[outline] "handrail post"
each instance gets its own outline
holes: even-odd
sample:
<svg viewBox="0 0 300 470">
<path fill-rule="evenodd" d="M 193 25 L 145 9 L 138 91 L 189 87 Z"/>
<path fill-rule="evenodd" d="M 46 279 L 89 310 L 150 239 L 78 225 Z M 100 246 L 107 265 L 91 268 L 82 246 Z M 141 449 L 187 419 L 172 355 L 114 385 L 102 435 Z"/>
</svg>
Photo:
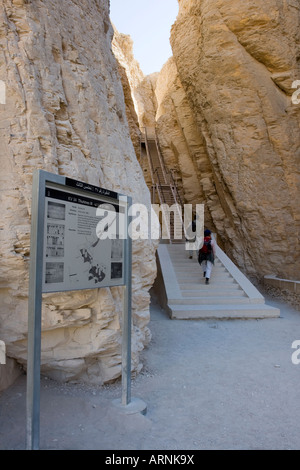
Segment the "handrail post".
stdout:
<svg viewBox="0 0 300 470">
<path fill-rule="evenodd" d="M 145 132 L 145 144 L 147 157 L 150 170 L 152 182 L 152 184 L 155 184 L 154 177 L 154 172 L 152 163 L 151 156 L 148 144 L 147 130 L 145 126 L 144 128 Z"/>
<path fill-rule="evenodd" d="M 158 142 L 156 128 L 155 131 L 155 141 L 157 152 L 159 159 L 163 175 L 166 184 L 168 183 L 167 180 L 167 174 L 164 161 L 160 151 Z"/>
</svg>

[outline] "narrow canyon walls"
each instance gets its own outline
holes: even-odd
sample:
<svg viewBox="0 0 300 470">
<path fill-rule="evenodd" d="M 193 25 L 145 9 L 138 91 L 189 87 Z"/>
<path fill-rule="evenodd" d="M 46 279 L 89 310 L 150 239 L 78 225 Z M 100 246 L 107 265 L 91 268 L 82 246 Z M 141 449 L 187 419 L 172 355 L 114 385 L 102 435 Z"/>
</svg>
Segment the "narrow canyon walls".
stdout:
<svg viewBox="0 0 300 470">
<path fill-rule="evenodd" d="M 178 17 L 170 32 L 173 55 L 159 73 L 146 77 L 138 76 L 128 37 L 122 41 L 127 73 L 140 129 L 143 133 L 143 127 L 156 128 L 160 146 L 166 164 L 176 178 L 184 203 L 205 203 L 205 224 L 217 233 L 219 243 L 244 272 L 254 279 L 261 280 L 265 274 L 273 273 L 285 278 L 300 279 L 300 248 L 299 244 L 300 212 L 299 206 L 300 194 L 300 106 L 292 102 L 293 83 L 300 78 L 300 9 L 299 2 L 292 0 L 286 2 L 254 0 L 250 2 L 240 2 L 236 0 L 180 0 Z"/>
<path fill-rule="evenodd" d="M 299 201 L 300 191 L 300 107 L 292 103 L 293 82 L 300 79 L 300 4 L 294 0 L 284 2 L 256 0 L 245 2 L 234 0 L 179 0 L 179 14 L 171 32 L 171 43 L 178 76 L 178 90 L 183 87 L 194 121 L 193 142 L 197 141 L 198 155 L 194 153 L 194 161 L 198 169 L 198 183 L 189 183 L 196 189 L 199 183 L 207 206 L 217 232 L 225 246 L 227 252 L 245 272 L 261 279 L 264 274 L 275 273 L 286 278 L 299 278 L 300 268 L 300 249 L 299 245 L 300 211 Z M 200 171 L 204 164 L 205 172 Z"/>
<path fill-rule="evenodd" d="M 114 55 L 117 59 L 119 75 L 120 75 L 124 94 L 126 109 L 126 114 L 129 125 L 131 139 L 133 143 L 137 157 L 140 157 L 140 132 L 139 121 L 137 112 L 139 104 L 135 96 L 134 91 L 144 79 L 144 76 L 139 64 L 135 59 L 133 53 L 133 42 L 130 36 L 118 32 L 114 26 L 114 32 L 112 44 L 112 48 Z"/>
<path fill-rule="evenodd" d="M 27 305 L 32 171 L 37 168 L 64 175 L 132 196 L 134 201 L 150 206 L 150 197 L 131 142 L 122 86 L 116 60 L 111 49 L 113 31 L 109 18 L 109 0 L 46 0 L 2 0 L 0 7 L 0 79 L 6 83 L 6 104 L 0 104 L 1 120 L 0 132 L 1 172 L 1 224 L 0 228 L 2 261 L 0 268 L 0 339 L 6 342 L 8 356 L 26 364 Z M 42 371 L 52 377 L 64 380 L 74 380 L 102 383 L 119 377 L 121 369 L 121 332 L 122 288 L 107 289 L 45 295 L 43 306 Z M 132 366 L 135 371 L 140 370 L 139 353 L 149 341 L 149 290 L 156 276 L 155 245 L 150 241 L 135 241 L 133 247 L 133 313 Z"/>
<path fill-rule="evenodd" d="M 185 92 L 180 81 L 176 65 L 173 58 L 170 58 L 162 69 L 157 80 L 155 88 L 155 96 L 157 104 L 156 121 L 156 128 L 160 146 L 167 167 L 171 169 L 183 201 L 188 204 L 205 204 L 205 222 L 213 229 L 213 224 L 207 202 L 210 191 L 214 189 L 210 182 L 211 173 L 204 147 L 204 140 L 202 135 L 198 131 L 194 117 Z"/>
</svg>

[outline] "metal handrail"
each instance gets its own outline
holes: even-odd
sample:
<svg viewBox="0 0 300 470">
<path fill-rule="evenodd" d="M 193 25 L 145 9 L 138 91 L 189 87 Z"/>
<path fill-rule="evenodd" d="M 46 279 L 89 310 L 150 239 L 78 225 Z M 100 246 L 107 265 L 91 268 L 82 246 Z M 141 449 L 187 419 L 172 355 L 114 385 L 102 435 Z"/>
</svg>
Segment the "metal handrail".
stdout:
<svg viewBox="0 0 300 470">
<path fill-rule="evenodd" d="M 167 169 L 166 171 L 164 160 L 162 155 L 160 151 L 157 135 L 156 128 L 155 131 L 155 142 L 158 155 L 160 163 L 160 164 L 164 178 L 166 184 L 168 180 L 167 177 Z"/>
<path fill-rule="evenodd" d="M 144 128 L 145 132 L 145 140 L 146 152 L 148 160 L 148 162 L 150 170 L 152 182 L 152 184 L 155 184 L 154 173 L 154 171 L 152 163 L 151 155 L 148 144 L 147 130 L 145 126 Z"/>
<path fill-rule="evenodd" d="M 158 184 L 156 184 L 157 190 L 159 187 L 159 191 L 160 189 L 162 186 L 162 185 L 160 181 L 159 172 L 158 174 L 158 169 L 157 167 L 154 171 L 154 173 L 156 173 L 157 174 Z M 163 193 L 164 204 L 165 202 L 166 204 L 165 198 Z"/>
<path fill-rule="evenodd" d="M 174 199 L 179 200 L 180 205 L 183 206 L 182 200 L 180 194 L 178 190 L 177 185 L 174 179 L 173 174 L 171 170 L 168 170 L 168 174 L 170 178 L 171 181 L 170 186 L 173 186 L 173 190 L 174 189 L 177 196 L 174 197 L 176 198 Z"/>
<path fill-rule="evenodd" d="M 185 234 L 185 230 L 184 221 L 182 217 L 182 208 L 183 206 L 181 198 L 176 184 L 172 173 L 169 169 L 168 174 L 170 176 L 173 183 L 174 184 L 169 183 L 170 185 L 171 190 L 177 209 L 179 205 L 180 209 L 181 207 L 181 212 L 178 211 L 183 231 L 184 235 Z"/>
<path fill-rule="evenodd" d="M 160 167 L 164 181 L 163 185 L 159 174 L 159 166 L 154 169 L 151 154 L 148 143 L 147 127 L 144 127 L 145 135 L 145 143 L 147 156 L 151 174 L 152 181 L 153 195 L 153 203 L 154 199 L 155 190 L 157 191 L 159 199 L 161 205 L 166 204 L 165 195 L 161 188 L 166 185 L 171 191 L 173 198 L 175 204 L 180 218 L 181 225 L 183 229 L 183 233 L 185 234 L 185 228 L 183 219 L 182 214 L 183 203 L 180 195 L 175 181 L 172 172 L 168 169 L 166 169 L 163 157 L 160 151 L 158 139 L 156 129 L 155 130 L 155 143 L 158 156 L 159 160 Z M 168 235 L 171 244 L 172 242 L 169 227 L 168 228 Z M 165 222 L 166 222 L 166 216 L 163 209 L 162 211 Z M 180 207 L 181 211 L 177 208 Z"/>
<path fill-rule="evenodd" d="M 165 226 L 167 229 L 167 235 L 171 245 L 172 243 L 171 234 L 170 232 L 169 221 L 166 216 L 165 212 L 164 207 L 166 203 L 164 201 L 164 204 L 162 198 L 165 201 L 164 195 L 162 194 L 161 193 L 161 189 L 160 185 L 157 184 L 156 187 L 158 193 L 163 219 L 164 217 Z"/>
</svg>

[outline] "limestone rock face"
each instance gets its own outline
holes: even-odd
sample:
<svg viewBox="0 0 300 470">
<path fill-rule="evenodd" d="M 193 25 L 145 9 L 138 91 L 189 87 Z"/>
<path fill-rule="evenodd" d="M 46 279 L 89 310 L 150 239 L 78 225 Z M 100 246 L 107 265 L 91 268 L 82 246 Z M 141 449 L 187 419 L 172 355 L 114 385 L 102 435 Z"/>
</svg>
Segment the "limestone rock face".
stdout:
<svg viewBox="0 0 300 470">
<path fill-rule="evenodd" d="M 0 79 L 6 83 L 6 104 L 0 104 L 1 119 L 0 134 L 1 170 L 1 207 L 2 211 L 0 232 L 2 260 L 0 268 L 0 339 L 6 342 L 8 356 L 24 364 L 26 360 L 28 273 L 30 241 L 31 186 L 33 169 L 39 168 L 133 196 L 133 201 L 150 206 L 150 197 L 134 152 L 127 122 L 123 91 L 116 61 L 111 49 L 113 30 L 109 20 L 109 0 L 66 0 L 62 2 L 55 0 L 2 0 L 0 8 Z M 42 371 L 55 378 L 102 383 L 119 377 L 121 369 L 121 333 L 122 287 L 97 290 L 45 295 L 43 304 Z M 139 353 L 149 341 L 149 290 L 156 276 L 155 245 L 150 241 L 133 241 L 133 313 L 132 368 L 136 371 L 140 370 Z"/>
<path fill-rule="evenodd" d="M 138 85 L 134 90 L 134 93 L 136 97 L 137 105 L 137 109 L 139 121 L 140 128 L 143 133 L 145 128 L 151 129 L 155 128 L 155 122 L 157 107 L 156 95 L 155 93 L 156 85 L 159 74 L 158 72 L 151 74 L 146 76 Z"/>
<path fill-rule="evenodd" d="M 133 42 L 131 36 L 119 33 L 114 26 L 114 35 L 112 44 L 113 52 L 117 60 L 120 67 L 123 71 L 121 72 L 126 104 L 127 104 L 127 113 L 132 135 L 144 132 L 144 127 L 155 128 L 155 118 L 157 107 L 157 103 L 155 97 L 155 90 L 158 73 L 154 73 L 145 77 L 139 64 L 134 57 L 133 50 Z M 138 131 L 135 129 L 138 125 Z"/>
<path fill-rule="evenodd" d="M 196 183 L 188 175 L 191 192 L 197 194 L 199 182 L 208 209 L 217 232 L 228 253 L 245 272 L 259 278 L 268 273 L 276 273 L 285 278 L 299 278 L 300 264 L 299 232 L 300 226 L 300 106 L 292 103 L 293 82 L 300 79 L 300 6 L 298 1 L 278 2 L 274 0 L 252 0 L 248 2 L 233 0 L 179 0 L 179 16 L 172 28 L 171 41 L 174 59 L 178 73 L 176 94 L 182 96 L 182 105 L 174 101 L 176 110 L 184 109 L 187 101 L 194 121 L 189 127 L 194 128 L 192 141 L 198 149 L 193 159 L 201 173 Z M 165 113 L 159 110 L 158 123 L 160 129 L 162 119 L 169 120 Z M 174 80 L 170 96 L 174 97 Z M 182 128 L 186 127 L 180 118 Z M 188 115 L 187 122 L 192 120 Z"/>
<path fill-rule="evenodd" d="M 205 203 L 208 192 L 204 193 L 205 183 L 208 175 L 210 175 L 210 167 L 207 163 L 207 157 L 204 147 L 204 140 L 202 136 L 198 131 L 194 117 L 184 89 L 180 81 L 176 65 L 173 58 L 170 58 L 162 69 L 157 80 L 155 88 L 155 96 L 157 104 L 156 121 L 156 128 L 161 151 L 166 165 L 172 172 L 183 201 L 187 204 L 203 204 Z M 212 227 L 212 222 L 210 213 L 207 209 L 207 204 L 205 204 L 205 218 L 206 222 Z"/>
<path fill-rule="evenodd" d="M 121 78 L 125 99 L 127 120 L 129 124 L 131 139 L 133 143 L 137 157 L 139 158 L 140 154 L 140 132 L 138 116 L 136 110 L 138 109 L 138 105 L 134 91 L 144 79 L 144 75 L 138 63 L 135 59 L 133 53 L 133 42 L 130 36 L 118 32 L 114 26 L 114 34 L 112 44 L 112 49 L 118 63 L 119 73 Z"/>
</svg>

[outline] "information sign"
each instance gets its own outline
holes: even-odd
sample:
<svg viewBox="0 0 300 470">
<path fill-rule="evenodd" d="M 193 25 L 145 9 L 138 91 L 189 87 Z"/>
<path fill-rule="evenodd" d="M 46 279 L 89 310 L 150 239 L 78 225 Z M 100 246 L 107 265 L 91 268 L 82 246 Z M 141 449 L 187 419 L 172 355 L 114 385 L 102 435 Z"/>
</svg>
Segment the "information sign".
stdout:
<svg viewBox="0 0 300 470">
<path fill-rule="evenodd" d="M 43 292 L 57 292 L 73 290 L 124 285 L 124 248 L 125 206 L 123 201 L 116 197 L 112 198 L 109 191 L 105 191 L 111 196 L 99 195 L 100 187 L 97 193 L 91 191 L 91 185 L 78 189 L 70 186 L 71 179 L 67 179 L 68 186 L 62 187 L 48 183 L 45 189 L 45 201 L 43 269 Z M 83 183 L 77 182 L 78 187 Z M 73 186 L 77 183 L 72 180 Z"/>
<path fill-rule="evenodd" d="M 124 286 L 124 307 L 122 325 L 122 405 L 127 406 L 131 403 L 131 290 L 132 241 L 128 235 L 130 198 L 108 190 L 62 176 L 49 173 L 38 169 L 33 176 L 32 199 L 28 317 L 27 400 L 27 449 L 39 449 L 41 331 L 42 294 L 46 293 L 119 286 Z"/>
</svg>

